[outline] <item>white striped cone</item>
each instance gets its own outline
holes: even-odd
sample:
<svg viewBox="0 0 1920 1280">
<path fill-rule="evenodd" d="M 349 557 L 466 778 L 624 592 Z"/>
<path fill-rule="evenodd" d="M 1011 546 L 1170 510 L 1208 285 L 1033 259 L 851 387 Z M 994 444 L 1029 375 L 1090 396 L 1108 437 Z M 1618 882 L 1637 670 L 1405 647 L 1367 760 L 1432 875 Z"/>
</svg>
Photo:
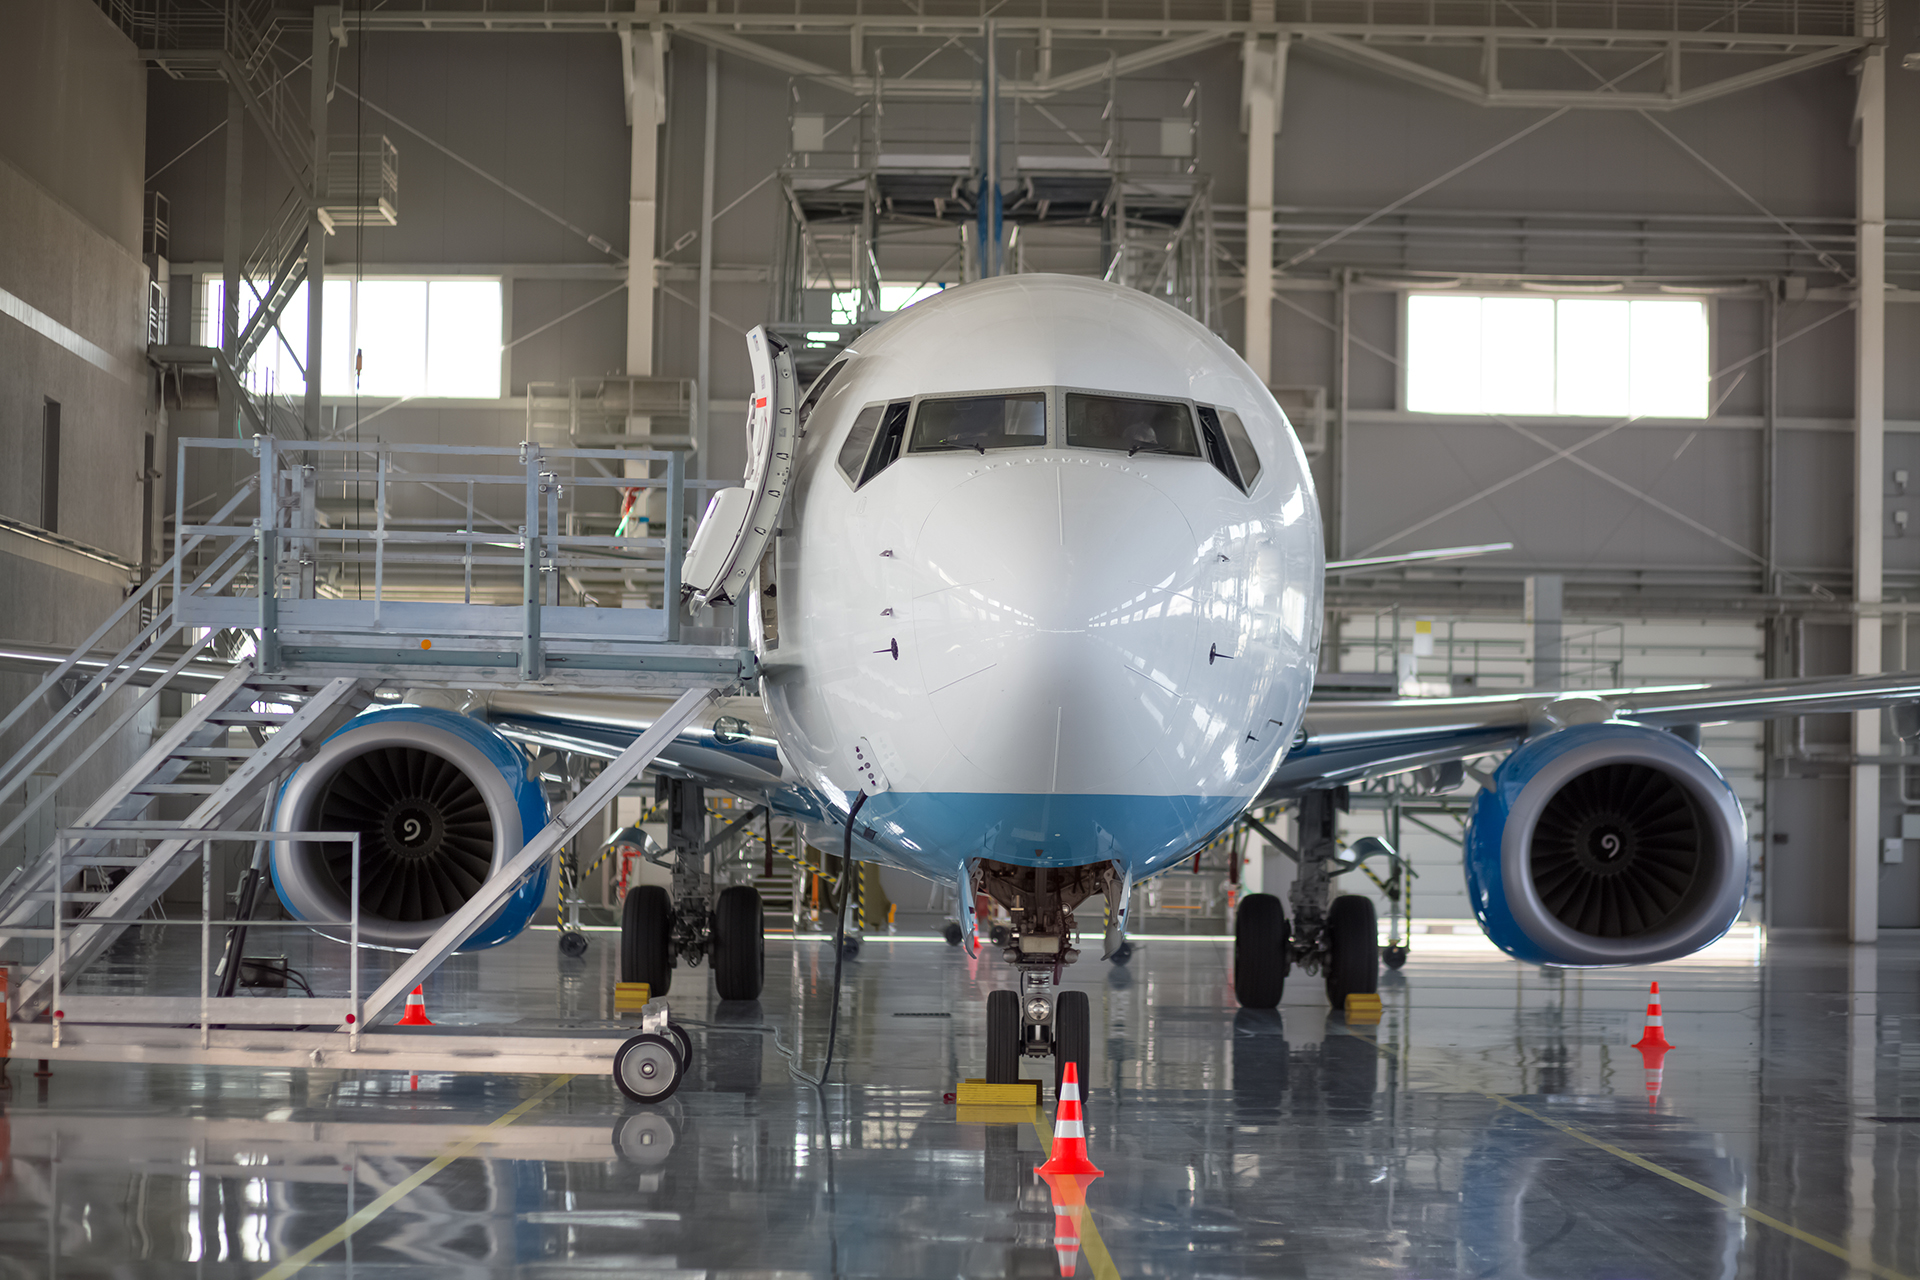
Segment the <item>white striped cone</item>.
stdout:
<svg viewBox="0 0 1920 1280">
<path fill-rule="evenodd" d="M 397 1025 L 402 1026 L 433 1026 L 426 1014 L 422 985 L 417 985 L 407 997 L 405 1010 Z"/>
<path fill-rule="evenodd" d="M 1664 1049 L 1672 1047 L 1664 1034 L 1658 982 L 1652 983 L 1650 998 L 1647 1008 L 1646 1023 L 1642 1038 L 1632 1047 L 1641 1048 L 1659 1048 Z"/>
<path fill-rule="evenodd" d="M 1041 1174 L 1087 1174 L 1102 1176 L 1102 1172 L 1088 1159 L 1078 1085 L 1076 1064 L 1068 1061 L 1065 1065 L 1053 1134 L 1053 1146 L 1049 1160 L 1035 1170 Z"/>
</svg>

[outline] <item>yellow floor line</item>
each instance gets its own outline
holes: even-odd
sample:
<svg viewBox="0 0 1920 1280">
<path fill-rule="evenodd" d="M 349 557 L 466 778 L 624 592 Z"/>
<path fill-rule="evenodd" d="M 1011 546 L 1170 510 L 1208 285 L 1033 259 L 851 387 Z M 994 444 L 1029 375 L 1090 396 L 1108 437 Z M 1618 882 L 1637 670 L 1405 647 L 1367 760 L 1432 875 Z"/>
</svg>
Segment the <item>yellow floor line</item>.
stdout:
<svg viewBox="0 0 1920 1280">
<path fill-rule="evenodd" d="M 1912 1276 L 1880 1265 L 1867 1258 L 1858 1257 L 1850 1250 L 1748 1205 L 1633 1152 L 1602 1139 L 1572 1124 L 1541 1113 L 1506 1096 L 1488 1090 L 1473 1088 L 1496 1105 L 1511 1109 L 1556 1129 L 1569 1137 L 1661 1177 L 1739 1213 L 1749 1220 L 1777 1231 L 1845 1262 L 1856 1271 L 1886 1280 L 1917 1280 Z M 1397 1057 L 1395 1051 L 1381 1045 L 1373 1038 L 1346 1031 L 1338 1032 L 1372 1045 L 1381 1057 Z"/>
<path fill-rule="evenodd" d="M 1089 1205 L 1080 1213 L 1081 1248 L 1096 1280 L 1119 1280 L 1119 1272 L 1106 1248 L 1096 1225 Z M 1052 1126 L 1043 1109 L 1037 1105 L 1031 1109 L 1031 1124 L 1040 1140 L 1042 1152 L 1051 1152 L 1053 1143 Z"/>
<path fill-rule="evenodd" d="M 1576 1126 L 1540 1113 L 1505 1096 L 1482 1090 L 1483 1095 L 1496 1103 L 1553 1127 L 1572 1138 L 1657 1175 L 1739 1213 L 1748 1219 L 1780 1232 L 1845 1262 L 1853 1269 L 1886 1280 L 1915 1280 L 1910 1276 L 1859 1257 L 1846 1248 L 1751 1207 L 1707 1186 L 1589 1133 Z"/>
<path fill-rule="evenodd" d="M 570 1074 L 556 1078 L 518 1106 L 486 1125 L 474 1130 L 470 1137 L 450 1147 L 432 1161 L 360 1209 L 339 1226 L 266 1272 L 259 1280 L 281 1280 L 294 1275 L 328 1251 L 346 1240 L 376 1219 L 394 1204 L 456 1160 L 465 1156 L 484 1142 L 490 1132 L 512 1124 L 555 1093 L 572 1079 Z"/>
</svg>

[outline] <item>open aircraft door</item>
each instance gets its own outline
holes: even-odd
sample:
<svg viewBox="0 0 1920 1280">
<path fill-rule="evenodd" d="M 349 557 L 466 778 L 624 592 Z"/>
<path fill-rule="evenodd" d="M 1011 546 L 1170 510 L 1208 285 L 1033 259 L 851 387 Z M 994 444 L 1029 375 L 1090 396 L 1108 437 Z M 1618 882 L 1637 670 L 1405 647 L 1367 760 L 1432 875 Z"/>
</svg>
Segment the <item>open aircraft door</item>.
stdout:
<svg viewBox="0 0 1920 1280">
<path fill-rule="evenodd" d="M 747 595 L 759 564 L 775 532 L 791 478 L 797 434 L 795 413 L 796 383 L 789 349 L 759 325 L 746 338 L 755 382 L 748 415 L 748 466 L 743 487 L 718 490 L 709 502 L 682 565 L 682 596 L 697 607 L 737 601 Z"/>
</svg>

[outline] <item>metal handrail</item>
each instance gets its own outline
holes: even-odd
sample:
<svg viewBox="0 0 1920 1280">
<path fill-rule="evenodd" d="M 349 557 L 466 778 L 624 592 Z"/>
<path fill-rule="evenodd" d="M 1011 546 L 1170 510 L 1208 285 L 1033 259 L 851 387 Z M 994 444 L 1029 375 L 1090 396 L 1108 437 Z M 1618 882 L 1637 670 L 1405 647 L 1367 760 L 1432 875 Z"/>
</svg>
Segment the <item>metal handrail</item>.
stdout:
<svg viewBox="0 0 1920 1280">
<path fill-rule="evenodd" d="M 126 663 L 128 676 L 144 665 L 163 647 L 174 628 L 162 621 L 173 617 L 181 594 L 179 575 L 183 560 L 205 539 L 197 536 L 189 541 L 176 534 L 176 553 L 152 574 L 140 590 L 130 595 L 116 611 L 45 676 L 37 687 L 0 722 L 0 735 L 4 733 L 62 681 L 79 661 L 92 655 L 94 646 L 164 586 L 170 574 L 174 580 L 174 597 L 149 627 L 120 649 L 70 701 L 70 705 L 86 706 L 97 688 Z M 19 764 L 58 723 L 57 716 L 34 734 L 0 770 L 0 799 L 13 791 L 23 775 L 38 765 L 39 759 L 24 767 Z M 186 589 L 193 591 L 201 590 L 227 553 L 223 553 Z M 245 487 L 222 508 L 215 519 L 223 519 L 249 495 Z M 153 637 L 140 658 L 127 662 L 146 637 Z M 84 715 L 71 724 L 84 722 Z"/>
<path fill-rule="evenodd" d="M 158 824 L 143 827 L 63 828 L 56 834 L 52 899 L 51 956 L 53 964 L 50 1005 L 53 1021 L 52 1048 L 59 1049 L 64 1021 L 62 990 L 66 939 L 61 936 L 67 851 L 71 844 L 132 839 L 177 840 L 200 847 L 202 875 L 200 1000 L 202 1048 L 209 1047 L 212 1016 L 212 929 L 211 844 L 217 840 L 327 842 L 351 844 L 352 867 L 349 898 L 349 989 L 347 1023 L 350 1045 L 356 1048 L 361 1027 L 359 944 L 362 833 L 355 831 L 184 830 L 176 825 Z M 125 922 L 82 916 L 73 920 L 73 927 Z M 301 923 L 330 925 L 342 922 L 320 921 Z M 97 860 L 97 856 L 80 860 L 80 866 Z"/>
</svg>

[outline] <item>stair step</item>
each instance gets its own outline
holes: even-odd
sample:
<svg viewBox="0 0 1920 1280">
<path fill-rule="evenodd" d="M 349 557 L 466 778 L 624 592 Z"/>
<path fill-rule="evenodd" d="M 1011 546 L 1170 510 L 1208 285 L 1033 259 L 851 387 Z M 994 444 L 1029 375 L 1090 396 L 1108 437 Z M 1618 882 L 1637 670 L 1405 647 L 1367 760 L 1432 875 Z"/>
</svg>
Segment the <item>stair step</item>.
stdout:
<svg viewBox="0 0 1920 1280">
<path fill-rule="evenodd" d="M 200 795 L 211 794 L 220 788 L 215 784 L 185 783 L 172 783 L 162 784 L 156 783 L 136 787 L 129 790 L 128 795 Z"/>
<path fill-rule="evenodd" d="M 218 711 L 209 716 L 208 721 L 216 724 L 245 725 L 249 724 L 274 725 L 283 724 L 293 716 L 291 712 Z"/>
<path fill-rule="evenodd" d="M 59 900 L 63 902 L 96 903 L 107 901 L 112 894 L 106 892 L 84 891 L 75 891 L 58 894 Z M 53 902 L 57 896 L 51 891 L 35 891 L 20 895 L 19 901 Z"/>
<path fill-rule="evenodd" d="M 179 749 L 173 752 L 169 758 L 178 759 L 244 759 L 253 755 L 260 748 L 254 747 L 193 747 Z"/>
</svg>

